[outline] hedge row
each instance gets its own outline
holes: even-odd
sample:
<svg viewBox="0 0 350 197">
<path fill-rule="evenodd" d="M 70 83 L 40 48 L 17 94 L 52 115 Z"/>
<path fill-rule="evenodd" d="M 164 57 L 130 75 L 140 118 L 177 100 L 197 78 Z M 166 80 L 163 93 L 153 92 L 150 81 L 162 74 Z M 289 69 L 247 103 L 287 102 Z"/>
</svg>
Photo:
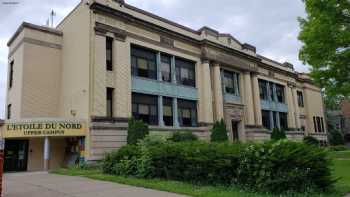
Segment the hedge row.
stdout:
<svg viewBox="0 0 350 197">
<path fill-rule="evenodd" d="M 103 162 L 103 169 L 105 173 L 126 176 L 135 176 L 145 178 L 158 178 L 208 184 L 233 185 L 239 185 L 252 190 L 279 193 L 292 191 L 303 192 L 314 190 L 320 191 L 330 189 L 334 182 L 331 176 L 330 161 L 325 150 L 318 147 L 296 142 L 292 142 L 284 140 L 275 142 L 243 144 L 237 143 L 209 143 L 200 141 L 188 142 L 180 142 L 176 143 L 168 142 L 153 141 L 148 138 L 137 145 L 126 146 L 115 152 L 108 154 Z"/>
</svg>

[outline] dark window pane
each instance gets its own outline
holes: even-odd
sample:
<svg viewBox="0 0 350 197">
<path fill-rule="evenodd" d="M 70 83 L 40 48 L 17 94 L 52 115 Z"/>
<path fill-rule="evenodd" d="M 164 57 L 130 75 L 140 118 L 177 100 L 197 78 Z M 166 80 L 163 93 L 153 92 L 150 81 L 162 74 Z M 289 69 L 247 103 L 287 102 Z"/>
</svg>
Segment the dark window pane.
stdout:
<svg viewBox="0 0 350 197">
<path fill-rule="evenodd" d="M 173 111 L 172 102 L 172 98 L 163 97 L 163 120 L 165 125 L 168 126 L 173 126 Z"/>
<path fill-rule="evenodd" d="M 107 70 L 112 71 L 113 69 L 112 63 L 113 51 L 113 38 L 109 37 L 106 37 L 106 62 Z"/>
<path fill-rule="evenodd" d="M 193 127 L 197 125 L 197 104 L 195 101 L 191 101 L 180 99 L 178 99 L 178 117 L 180 125 L 181 126 L 189 127 Z"/>
<path fill-rule="evenodd" d="M 161 58 L 161 65 L 162 81 L 172 82 L 171 81 L 171 64 L 170 57 L 168 56 L 162 55 Z"/>
<path fill-rule="evenodd" d="M 260 98 L 263 100 L 268 100 L 267 87 L 267 81 L 263 80 L 259 80 L 259 86 Z"/>
<path fill-rule="evenodd" d="M 157 125 L 158 123 L 158 106 L 157 108 L 158 101 L 158 97 L 156 96 L 142 94 L 136 93 L 132 93 L 132 99 L 133 117 L 138 120 L 141 120 L 146 123 L 152 125 Z"/>
<path fill-rule="evenodd" d="M 107 114 L 106 112 L 107 116 L 108 117 L 113 117 L 113 88 L 107 88 L 106 94 L 107 102 L 106 100 Z"/>
<path fill-rule="evenodd" d="M 278 124 L 277 115 L 278 112 L 275 112 L 274 110 L 273 115 L 273 124 L 274 122 L 273 128 L 278 128 Z"/>
<path fill-rule="evenodd" d="M 271 129 L 270 113 L 270 111 L 264 110 L 262 110 L 262 123 L 265 128 L 270 129 Z"/>
<path fill-rule="evenodd" d="M 282 112 L 279 113 L 280 119 L 280 128 L 286 130 L 288 129 L 288 126 L 287 113 L 280 113 Z"/>
<path fill-rule="evenodd" d="M 131 51 L 131 56 L 132 72 L 133 76 L 137 76 L 154 79 L 157 79 L 156 57 L 156 53 L 154 51 L 138 47 L 132 46 Z"/>
<path fill-rule="evenodd" d="M 298 105 L 300 107 L 304 107 L 304 103 L 303 94 L 301 91 L 297 91 Z"/>
<path fill-rule="evenodd" d="M 7 119 L 11 119 L 11 110 L 12 106 L 10 103 L 7 107 Z"/>
<path fill-rule="evenodd" d="M 10 73 L 9 80 L 9 88 L 11 88 L 13 84 L 13 80 L 14 68 L 13 69 L 14 65 L 14 61 L 11 61 L 10 66 L 10 71 L 9 75 Z"/>
<path fill-rule="evenodd" d="M 191 86 L 195 87 L 195 63 L 185 60 L 178 58 L 177 57 L 175 61 L 176 69 L 176 73 L 177 83 L 180 84 L 184 85 Z"/>
<path fill-rule="evenodd" d="M 224 72 L 224 82 L 225 92 L 231 94 L 237 94 L 235 93 L 234 80 L 234 74 L 233 72 L 225 71 Z"/>
<path fill-rule="evenodd" d="M 285 102 L 284 91 L 284 86 L 276 84 L 276 89 L 277 101 L 281 103 L 284 103 Z"/>
</svg>

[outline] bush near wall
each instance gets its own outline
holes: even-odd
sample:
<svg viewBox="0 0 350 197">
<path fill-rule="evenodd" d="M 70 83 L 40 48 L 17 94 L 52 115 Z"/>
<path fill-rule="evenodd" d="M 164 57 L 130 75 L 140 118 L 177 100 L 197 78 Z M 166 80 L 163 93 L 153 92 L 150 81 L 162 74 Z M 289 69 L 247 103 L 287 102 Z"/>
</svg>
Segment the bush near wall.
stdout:
<svg viewBox="0 0 350 197">
<path fill-rule="evenodd" d="M 128 176 L 135 176 L 145 178 L 158 178 L 191 182 L 195 183 L 229 185 L 235 184 L 251 190 L 272 192 L 275 193 L 283 193 L 288 191 L 305 192 L 312 190 L 327 190 L 331 188 L 334 182 L 331 176 L 330 160 L 325 149 L 301 143 L 284 140 L 260 144 L 256 143 L 245 144 L 235 143 L 211 143 L 200 141 L 175 143 L 158 141 L 156 143 L 146 140 L 141 142 L 136 146 L 128 146 L 117 152 L 110 153 L 104 161 L 104 173 Z"/>
</svg>

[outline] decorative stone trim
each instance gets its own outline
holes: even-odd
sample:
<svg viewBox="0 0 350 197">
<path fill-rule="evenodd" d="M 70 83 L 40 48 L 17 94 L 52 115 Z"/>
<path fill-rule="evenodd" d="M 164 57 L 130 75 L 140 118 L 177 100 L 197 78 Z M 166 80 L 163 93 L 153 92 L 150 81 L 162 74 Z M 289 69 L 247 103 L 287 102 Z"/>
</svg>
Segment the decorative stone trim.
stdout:
<svg viewBox="0 0 350 197">
<path fill-rule="evenodd" d="M 170 38 L 164 36 L 160 36 L 160 43 L 171 47 L 174 47 L 174 40 Z"/>
<path fill-rule="evenodd" d="M 254 52 L 255 54 L 256 52 L 256 47 L 247 43 L 245 43 L 242 45 L 242 49 L 245 50 L 249 50 Z"/>
<path fill-rule="evenodd" d="M 110 32 L 114 34 L 115 39 L 122 41 L 126 41 L 125 40 L 127 36 L 127 32 L 124 30 L 108 25 L 102 23 L 96 22 L 95 25 L 95 30 L 96 34 L 100 35 L 104 35 L 108 32 Z"/>
<path fill-rule="evenodd" d="M 130 118 L 118 117 L 106 117 L 96 116 L 92 116 L 91 118 L 91 122 L 95 122 L 99 123 L 97 122 L 113 123 L 127 123 L 129 119 Z"/>
</svg>

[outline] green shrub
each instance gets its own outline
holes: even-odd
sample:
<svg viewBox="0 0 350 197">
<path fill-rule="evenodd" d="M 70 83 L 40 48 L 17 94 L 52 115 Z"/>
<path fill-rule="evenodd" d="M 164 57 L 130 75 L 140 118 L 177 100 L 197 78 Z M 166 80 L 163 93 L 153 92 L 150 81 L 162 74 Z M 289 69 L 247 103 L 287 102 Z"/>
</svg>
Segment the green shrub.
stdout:
<svg viewBox="0 0 350 197">
<path fill-rule="evenodd" d="M 314 137 L 310 136 L 306 136 L 303 138 L 303 142 L 310 145 L 314 145 L 319 146 L 320 144 L 318 140 Z"/>
<path fill-rule="evenodd" d="M 264 143 L 251 143 L 247 144 L 233 143 L 210 143 L 202 141 L 182 142 L 175 143 L 156 140 L 147 137 L 135 146 L 128 146 L 110 154 L 105 158 L 103 168 L 105 172 L 120 175 L 135 176 L 145 178 L 157 178 L 190 182 L 204 184 L 226 185 L 226 186 L 234 184 L 253 190 L 277 193 L 294 192 L 304 192 L 318 190 L 327 190 L 331 188 L 334 182 L 331 176 L 331 163 L 326 150 L 317 146 L 311 146 L 305 143 L 291 142 L 286 140 L 272 141 Z"/>
<path fill-rule="evenodd" d="M 149 130 L 148 125 L 144 123 L 141 121 L 131 118 L 128 123 L 128 130 L 127 143 L 130 144 L 135 144 L 140 140 L 147 136 L 149 134 Z"/>
<path fill-rule="evenodd" d="M 286 136 L 286 135 L 285 131 L 283 129 L 275 128 L 272 130 L 271 136 L 271 140 L 279 140 L 288 138 Z"/>
<path fill-rule="evenodd" d="M 332 151 L 345 151 L 349 149 L 344 145 L 338 145 L 336 146 L 331 146 L 328 148 Z"/>
<path fill-rule="evenodd" d="M 226 126 L 223 119 L 220 120 L 222 121 L 216 121 L 214 124 L 213 128 L 211 130 L 211 141 L 214 142 L 221 142 L 228 141 L 227 130 L 226 131 Z"/>
<path fill-rule="evenodd" d="M 331 188 L 334 182 L 331 175 L 331 162 L 325 149 L 315 146 L 311 146 L 303 143 L 293 142 L 285 140 L 278 141 L 274 141 L 262 144 L 252 144 L 242 153 L 241 162 L 238 171 L 237 185 L 238 184 L 260 191 L 266 191 L 275 193 L 296 192 L 305 192 L 317 190 L 327 190 Z"/>
<path fill-rule="evenodd" d="M 136 170 L 136 165 L 134 165 L 129 161 L 131 161 L 135 162 L 138 157 L 139 159 L 140 155 L 140 150 L 138 146 L 134 145 L 127 145 L 120 148 L 120 149 L 107 154 L 106 155 L 102 161 L 102 168 L 103 172 L 108 174 L 123 175 L 130 175 L 134 173 L 137 169 Z"/>
<path fill-rule="evenodd" d="M 345 141 L 343 133 L 337 129 L 330 125 L 328 125 L 329 130 L 328 133 L 328 137 L 330 145 L 335 146 L 340 145 L 344 145 L 345 143 Z"/>
<path fill-rule="evenodd" d="M 171 141 L 176 142 L 195 141 L 199 138 L 190 131 L 177 131 L 175 132 L 174 132 L 172 136 L 167 140 Z"/>
</svg>

